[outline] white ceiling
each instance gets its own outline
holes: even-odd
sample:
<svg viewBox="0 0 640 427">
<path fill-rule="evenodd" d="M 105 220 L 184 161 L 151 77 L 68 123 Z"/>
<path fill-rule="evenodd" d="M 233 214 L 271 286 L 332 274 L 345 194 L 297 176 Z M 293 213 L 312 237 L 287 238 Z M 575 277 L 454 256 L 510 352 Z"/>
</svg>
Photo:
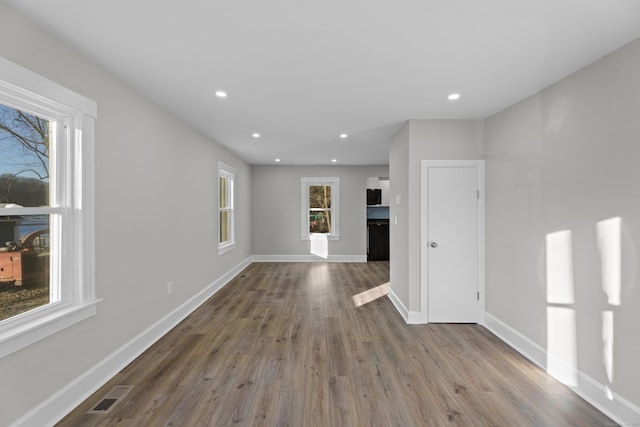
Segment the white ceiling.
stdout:
<svg viewBox="0 0 640 427">
<path fill-rule="evenodd" d="M 640 0 L 359 0 L 178 0 L 3 0 L 9 5 L 205 133 L 253 164 L 274 164 L 274 158 L 282 158 L 281 164 L 332 164 L 387 164 L 389 138 L 408 119 L 479 119 L 492 115 L 640 36 Z M 448 93 L 461 92 L 458 102 L 447 101 Z M 214 95 L 215 90 L 226 90 L 228 97 L 221 100 Z M 254 131 L 262 134 L 258 140 L 252 137 Z M 342 132 L 350 136 L 345 140 L 339 139 Z"/>
</svg>

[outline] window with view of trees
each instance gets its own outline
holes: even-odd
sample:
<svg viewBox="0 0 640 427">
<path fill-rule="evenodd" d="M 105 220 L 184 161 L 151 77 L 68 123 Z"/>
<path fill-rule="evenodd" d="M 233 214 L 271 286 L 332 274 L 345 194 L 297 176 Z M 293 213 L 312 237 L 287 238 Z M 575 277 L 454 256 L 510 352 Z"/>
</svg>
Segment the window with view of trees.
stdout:
<svg viewBox="0 0 640 427">
<path fill-rule="evenodd" d="M 93 212 L 94 126 L 98 106 L 93 102 L 0 57 L 0 358 L 96 313 L 94 262 L 94 216 Z"/>
<path fill-rule="evenodd" d="M 309 233 L 331 233 L 331 185 L 309 185 Z"/>
<path fill-rule="evenodd" d="M 339 178 L 327 178 L 301 177 L 302 195 L 302 230 L 301 237 L 304 239 L 309 239 L 311 235 L 316 234 L 326 235 L 329 239 L 336 239 L 339 237 L 338 224 Z"/>
<path fill-rule="evenodd" d="M 58 292 L 51 292 L 50 281 L 51 270 L 50 265 L 51 240 L 49 236 L 51 216 L 56 214 L 50 207 L 50 151 L 55 143 L 56 122 L 52 120 L 0 103 L 0 208 L 32 208 L 20 215 L 0 215 L 0 320 L 15 316 L 31 309 L 48 304 L 59 297 Z"/>
</svg>

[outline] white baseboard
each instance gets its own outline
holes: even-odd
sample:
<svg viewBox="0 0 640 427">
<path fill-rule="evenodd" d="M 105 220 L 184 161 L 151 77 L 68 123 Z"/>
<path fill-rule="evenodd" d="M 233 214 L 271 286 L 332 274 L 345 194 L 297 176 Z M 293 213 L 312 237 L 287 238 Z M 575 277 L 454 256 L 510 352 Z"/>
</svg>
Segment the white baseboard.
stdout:
<svg viewBox="0 0 640 427">
<path fill-rule="evenodd" d="M 422 322 L 421 317 L 421 313 L 419 312 L 413 311 L 409 311 L 408 314 L 408 318 L 406 319 L 406 323 L 409 324 L 422 324 L 425 322 Z"/>
<path fill-rule="evenodd" d="M 60 420 L 75 408 L 141 354 L 217 292 L 252 262 L 251 257 L 249 257 L 190 299 L 178 307 L 100 362 L 82 375 L 36 407 L 12 424 L 12 427 L 32 427 L 51 426 Z"/>
<path fill-rule="evenodd" d="M 255 262 L 346 262 L 344 263 L 353 262 L 367 262 L 367 258 L 366 255 L 330 255 L 326 258 L 311 254 L 307 255 L 253 255 L 252 260 Z"/>
<path fill-rule="evenodd" d="M 392 303 L 400 314 L 407 324 L 419 324 L 423 323 L 421 320 L 421 316 L 420 312 L 410 311 L 407 308 L 401 300 L 395 293 L 391 288 L 388 295 Z"/>
<path fill-rule="evenodd" d="M 567 384 L 574 392 L 622 426 L 640 426 L 640 408 L 619 395 L 611 391 L 605 386 L 584 373 L 568 366 L 564 366 L 555 376 L 560 380 L 564 378 L 577 378 L 577 385 Z M 547 371 L 547 350 L 542 347 L 494 316 L 485 312 L 484 317 L 484 326 L 501 339 L 539 367 Z M 552 366 L 560 365 L 557 361 Z"/>
<path fill-rule="evenodd" d="M 495 317 L 489 313 L 484 312 L 484 326 L 509 345 L 542 369 L 546 370 L 546 350 L 528 338 Z"/>
</svg>

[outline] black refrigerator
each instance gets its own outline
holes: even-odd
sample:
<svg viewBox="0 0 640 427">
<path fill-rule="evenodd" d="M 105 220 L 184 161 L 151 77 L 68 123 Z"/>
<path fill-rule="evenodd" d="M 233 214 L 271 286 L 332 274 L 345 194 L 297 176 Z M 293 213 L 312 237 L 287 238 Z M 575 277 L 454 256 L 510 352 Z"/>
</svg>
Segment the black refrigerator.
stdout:
<svg viewBox="0 0 640 427">
<path fill-rule="evenodd" d="M 389 219 L 368 219 L 367 223 L 368 239 L 368 248 L 367 261 L 376 261 L 389 260 Z"/>
</svg>

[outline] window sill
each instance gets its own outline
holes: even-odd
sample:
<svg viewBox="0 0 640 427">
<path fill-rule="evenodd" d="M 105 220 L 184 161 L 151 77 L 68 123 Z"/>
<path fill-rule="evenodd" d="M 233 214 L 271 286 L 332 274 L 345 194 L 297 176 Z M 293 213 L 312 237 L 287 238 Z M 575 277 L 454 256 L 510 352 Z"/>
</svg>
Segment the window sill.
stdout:
<svg viewBox="0 0 640 427">
<path fill-rule="evenodd" d="M 231 243 L 224 246 L 219 246 L 218 251 L 218 255 L 222 255 L 223 254 L 231 251 L 236 248 L 236 243 Z"/>
<path fill-rule="evenodd" d="M 319 234 L 302 234 L 301 236 L 301 240 L 337 240 L 341 239 L 339 234 L 335 235 L 322 234 L 318 233 Z"/>
<path fill-rule="evenodd" d="M 71 305 L 65 305 L 55 308 L 51 307 L 51 310 L 42 310 L 40 317 L 35 313 L 28 314 L 22 318 L 22 322 L 12 322 L 7 324 L 7 329 L 0 333 L 0 358 L 20 350 L 38 341 L 48 337 L 62 330 L 93 316 L 97 313 L 97 305 L 102 299 L 96 299 L 81 304 Z"/>
</svg>

